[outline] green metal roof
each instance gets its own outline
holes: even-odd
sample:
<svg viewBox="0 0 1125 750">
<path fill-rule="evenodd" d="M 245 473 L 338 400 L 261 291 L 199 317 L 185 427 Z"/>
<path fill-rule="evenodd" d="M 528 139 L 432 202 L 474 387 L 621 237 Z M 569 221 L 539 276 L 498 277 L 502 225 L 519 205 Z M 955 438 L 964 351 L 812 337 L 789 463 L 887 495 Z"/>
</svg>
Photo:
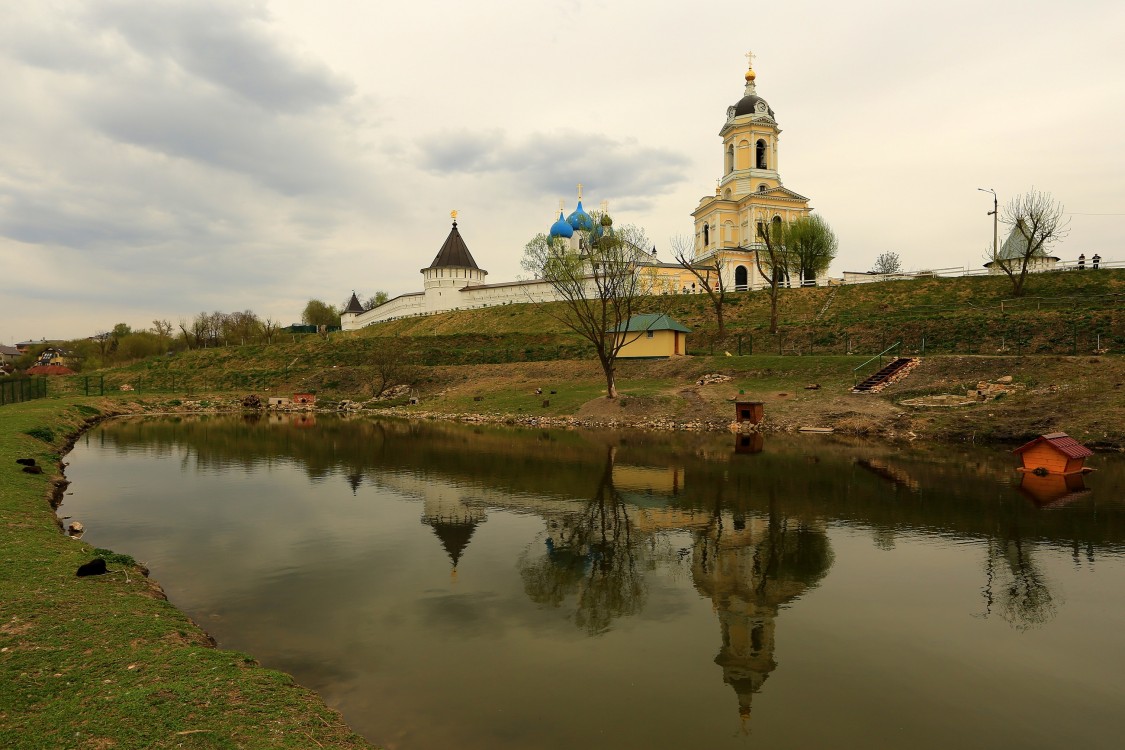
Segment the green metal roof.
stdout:
<svg viewBox="0 0 1125 750">
<path fill-rule="evenodd" d="M 636 332 L 654 330 L 670 330 L 687 333 L 691 333 L 691 330 L 664 314 L 643 314 L 633 316 L 622 326 L 617 327 L 616 332 Z"/>
</svg>

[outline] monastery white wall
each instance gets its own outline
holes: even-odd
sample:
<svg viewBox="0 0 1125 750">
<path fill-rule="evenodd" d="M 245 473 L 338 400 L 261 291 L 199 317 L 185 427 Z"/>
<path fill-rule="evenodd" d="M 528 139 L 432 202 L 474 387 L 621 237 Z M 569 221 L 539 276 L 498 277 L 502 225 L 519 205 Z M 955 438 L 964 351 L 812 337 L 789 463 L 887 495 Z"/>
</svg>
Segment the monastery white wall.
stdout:
<svg viewBox="0 0 1125 750">
<path fill-rule="evenodd" d="M 545 281 L 537 280 L 486 285 L 473 285 L 458 289 L 455 285 L 444 283 L 450 279 L 443 279 L 443 283 L 429 285 L 425 292 L 403 295 L 361 314 L 341 315 L 341 326 L 343 330 L 354 330 L 377 323 L 407 317 L 440 313 L 460 309 L 472 309 L 510 304 L 533 303 L 556 301 L 560 298 L 552 286 Z"/>
</svg>

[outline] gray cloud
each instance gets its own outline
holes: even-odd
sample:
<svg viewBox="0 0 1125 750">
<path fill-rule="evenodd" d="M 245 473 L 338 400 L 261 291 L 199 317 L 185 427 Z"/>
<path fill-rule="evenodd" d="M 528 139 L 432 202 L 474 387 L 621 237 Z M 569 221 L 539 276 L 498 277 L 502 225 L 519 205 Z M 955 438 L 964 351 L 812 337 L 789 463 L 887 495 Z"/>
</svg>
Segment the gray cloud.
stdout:
<svg viewBox="0 0 1125 750">
<path fill-rule="evenodd" d="M 307 62 L 282 41 L 257 3 L 121 2 L 64 5 L 45 10 L 33 4 L 10 16 L 0 31 L 0 66 L 13 74 L 0 77 L 0 99 L 7 109 L 0 123 L 0 250 L 24 270 L 21 300 L 54 299 L 56 313 L 90 303 L 142 306 L 169 317 L 194 309 L 293 306 L 302 294 L 317 294 L 293 276 L 292 269 L 327 243 L 361 236 L 371 221 L 394 212 L 397 204 L 388 188 L 396 159 L 371 157 L 381 146 L 378 115 L 370 111 L 370 97 L 357 102 L 350 84 L 320 64 Z"/>
<path fill-rule="evenodd" d="M 648 204 L 648 199 L 672 191 L 676 185 L 686 179 L 690 161 L 686 156 L 669 150 L 640 144 L 631 139 L 615 139 L 602 134 L 564 131 L 533 135 L 512 143 L 502 131 L 471 132 L 461 131 L 441 134 L 425 140 L 420 158 L 421 166 L 431 172 L 447 174 L 506 174 L 526 188 L 556 195 L 572 194 L 576 181 L 581 181 L 604 196 L 611 196 L 634 207 Z"/>
<path fill-rule="evenodd" d="M 341 102 L 354 91 L 351 84 L 322 65 L 300 59 L 271 34 L 268 16 L 260 6 L 238 3 L 195 0 L 188 2 L 156 3 L 146 0 L 118 0 L 92 5 L 88 11 L 91 25 L 101 30 L 111 30 L 145 58 L 173 63 L 186 72 L 269 110 L 294 113 Z"/>
<path fill-rule="evenodd" d="M 352 159 L 342 149 L 332 150 L 337 139 L 328 139 L 325 123 L 307 118 L 296 118 L 279 121 L 269 114 L 228 97 L 186 87 L 171 91 L 142 87 L 130 88 L 109 92 L 102 91 L 78 104 L 81 116 L 96 129 L 113 140 L 143 147 L 159 153 L 187 159 L 248 176 L 270 189 L 286 195 L 351 191 L 359 187 L 360 175 L 352 170 Z"/>
</svg>

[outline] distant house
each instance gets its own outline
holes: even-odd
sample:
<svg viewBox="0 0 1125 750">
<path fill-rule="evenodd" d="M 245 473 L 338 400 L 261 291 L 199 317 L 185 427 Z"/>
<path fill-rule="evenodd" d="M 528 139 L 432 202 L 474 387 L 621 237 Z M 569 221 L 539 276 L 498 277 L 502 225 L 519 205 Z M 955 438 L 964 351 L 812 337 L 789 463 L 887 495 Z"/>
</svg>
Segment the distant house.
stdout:
<svg viewBox="0 0 1125 750">
<path fill-rule="evenodd" d="M 686 355 L 686 337 L 691 330 L 664 314 L 646 314 L 633 316 L 624 324 L 617 329 L 624 342 L 618 354 L 618 358 L 665 358 Z"/>
<path fill-rule="evenodd" d="M 1042 473 L 1069 475 L 1091 470 L 1084 467 L 1084 459 L 1094 453 L 1063 432 L 1042 435 L 1013 451 L 1022 458 L 1022 471 Z"/>
<path fill-rule="evenodd" d="M 66 367 L 74 357 L 73 353 L 59 348 L 49 347 L 40 354 L 36 361 L 36 366 L 50 366 L 52 365 Z"/>
<path fill-rule="evenodd" d="M 22 354 L 27 353 L 31 348 L 39 346 L 46 346 L 49 342 L 45 339 L 37 341 L 30 340 L 16 343 L 15 346 L 18 351 Z"/>
<path fill-rule="evenodd" d="M 0 364 L 11 364 L 23 353 L 17 348 L 12 346 L 0 345 Z"/>
</svg>

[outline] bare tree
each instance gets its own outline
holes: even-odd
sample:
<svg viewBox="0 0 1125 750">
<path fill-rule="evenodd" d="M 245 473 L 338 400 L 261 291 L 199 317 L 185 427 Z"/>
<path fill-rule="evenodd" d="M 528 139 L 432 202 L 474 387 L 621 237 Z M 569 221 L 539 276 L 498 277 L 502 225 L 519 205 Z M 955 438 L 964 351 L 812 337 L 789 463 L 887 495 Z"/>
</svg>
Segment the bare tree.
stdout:
<svg viewBox="0 0 1125 750">
<path fill-rule="evenodd" d="M 280 329 L 280 322 L 275 320 L 270 317 L 266 317 L 262 322 L 262 335 L 267 344 L 272 344 L 274 338 Z"/>
<path fill-rule="evenodd" d="M 1008 240 L 999 248 L 989 252 L 990 260 L 1005 272 L 1012 284 L 1014 296 L 1022 296 L 1029 266 L 1035 261 L 1047 257 L 1047 248 L 1069 235 L 1069 219 L 1064 218 L 1064 207 L 1048 193 L 1033 189 L 1015 197 L 1006 205 L 999 220 L 1013 228 Z"/>
<path fill-rule="evenodd" d="M 578 229 L 579 240 L 574 247 L 567 241 L 539 234 L 526 244 L 522 266 L 551 285 L 563 303 L 559 314 L 550 307 L 544 308 L 570 329 L 588 341 L 594 348 L 606 380 L 608 399 L 616 398 L 615 365 L 618 354 L 624 345 L 644 335 L 644 331 L 627 332 L 626 327 L 642 297 L 651 293 L 652 275 L 643 272 L 643 266 L 648 257 L 644 249 L 651 245 L 643 230 L 633 225 L 614 227 L 609 216 L 594 214 L 590 229 Z"/>
<path fill-rule="evenodd" d="M 166 338 L 170 338 L 172 334 L 173 326 L 168 320 L 155 319 L 153 321 L 153 326 L 152 331 L 158 336 Z"/>
<path fill-rule="evenodd" d="M 875 274 L 886 275 L 897 274 L 902 271 L 902 265 L 899 256 L 896 252 L 885 252 L 877 256 L 871 272 Z"/>
<path fill-rule="evenodd" d="M 407 354 L 400 341 L 392 338 L 373 339 L 373 346 L 368 357 L 374 369 L 372 384 L 373 396 L 378 397 L 395 385 L 412 385 L 417 377 L 417 369 L 407 361 Z"/>
<path fill-rule="evenodd" d="M 755 254 L 755 261 L 759 274 L 767 280 L 770 303 L 770 334 L 776 334 L 778 327 L 778 309 L 780 288 L 788 281 L 787 272 L 792 264 L 787 244 L 787 226 L 778 218 L 769 221 L 763 215 L 757 223 L 757 235 L 761 245 Z"/>
<path fill-rule="evenodd" d="M 189 350 L 196 348 L 202 344 L 198 337 L 196 328 L 194 323 L 189 330 L 186 318 L 181 318 L 178 325 L 183 339 L 186 346 Z"/>
<path fill-rule="evenodd" d="M 111 339 L 112 341 L 112 332 L 105 330 L 97 332 L 93 337 L 100 355 L 105 358 L 109 350 Z"/>
<path fill-rule="evenodd" d="M 726 290 L 723 275 L 725 262 L 717 252 L 705 261 L 696 263 L 696 252 L 693 237 L 678 235 L 671 238 L 670 243 L 674 259 L 684 268 L 693 274 L 704 291 L 708 294 L 714 308 L 716 317 L 718 338 L 722 339 L 725 335 L 724 307 Z"/>
<path fill-rule="evenodd" d="M 236 312 L 225 316 L 223 321 L 224 339 L 229 343 L 240 343 L 244 345 L 248 342 L 260 339 L 262 331 L 262 322 L 252 310 L 246 310 L 241 312 Z"/>
</svg>

